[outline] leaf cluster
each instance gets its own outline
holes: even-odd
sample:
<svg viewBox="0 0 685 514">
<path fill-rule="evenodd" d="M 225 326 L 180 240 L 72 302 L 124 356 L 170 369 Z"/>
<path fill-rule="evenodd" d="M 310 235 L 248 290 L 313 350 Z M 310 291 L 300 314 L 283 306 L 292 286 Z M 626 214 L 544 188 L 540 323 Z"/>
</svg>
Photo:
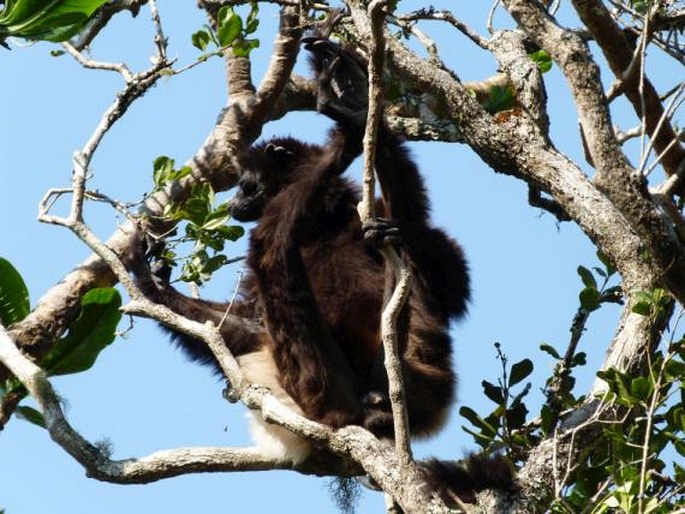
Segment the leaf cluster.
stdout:
<svg viewBox="0 0 685 514">
<path fill-rule="evenodd" d="M 68 333 L 54 345 L 41 361 L 40 365 L 49 376 L 55 376 L 79 373 L 90 369 L 103 349 L 114 341 L 116 334 L 116 328 L 121 318 L 121 297 L 115 288 L 96 288 L 87 292 L 81 299 L 81 309 L 79 315 L 69 326 Z M 0 321 L 7 326 L 20 321 L 30 312 L 29 295 L 23 278 L 10 262 L 0 257 Z M 0 389 L 0 397 L 9 394 L 23 398 L 26 394 L 25 387 L 14 377 L 10 377 Z M 44 426 L 42 415 L 36 410 L 26 406 L 18 406 L 17 413 L 20 417 L 40 426 Z"/>
<path fill-rule="evenodd" d="M 581 310 L 586 313 L 590 313 L 600 308 L 603 303 L 614 303 L 621 304 L 623 301 L 623 294 L 621 285 L 609 286 L 610 280 L 616 276 L 616 269 L 603 253 L 599 252 L 596 254 L 605 268 L 595 267 L 591 270 L 582 266 L 577 267 L 577 272 L 581 279 L 584 286 L 579 295 L 580 305 Z M 602 279 L 600 286 L 595 274 Z"/>
<path fill-rule="evenodd" d="M 664 352 L 658 351 L 651 356 L 646 373 L 636 376 L 610 369 L 597 374 L 608 384 L 609 392 L 603 401 L 612 415 L 601 422 L 601 436 L 583 454 L 569 474 L 549 511 L 556 513 L 669 513 L 685 508 L 685 468 L 682 464 L 685 452 L 685 336 L 678 341 L 670 343 Z M 586 364 L 586 353 L 576 351 L 573 344 L 563 357 L 552 345 L 544 344 L 540 348 L 558 361 L 554 374 L 547 382 L 548 386 L 558 378 L 558 372 L 563 367 L 567 381 L 554 391 L 559 403 L 553 407 L 549 402 L 542 407 L 539 418 L 527 422 L 528 409 L 524 401 L 530 390 L 530 383 L 515 391 L 533 371 L 533 363 L 527 358 L 510 366 L 497 343 L 498 358 L 502 361 L 502 375 L 497 384 L 486 381 L 482 383 L 485 396 L 496 405 L 486 417 L 465 406 L 459 412 L 474 428 L 464 428 L 486 452 L 501 451 L 515 464 L 524 462 L 529 450 L 544 438 L 552 435 L 560 412 L 577 407 L 585 398 L 575 398 L 572 392 L 575 382 L 571 374 L 572 369 Z M 577 269 L 584 288 L 579 297 L 584 318 L 603 304 L 621 301 L 621 287 L 607 285 L 616 272 L 610 263 L 603 258 L 604 267 L 590 270 L 581 266 Z M 647 316 L 662 316 L 670 307 L 670 297 L 661 289 L 638 294 L 632 311 Z M 582 334 L 585 325 L 577 326 L 578 314 L 572 328 Z M 588 304 L 587 298 L 597 299 Z M 616 412 L 624 414 L 617 419 Z"/>
<path fill-rule="evenodd" d="M 6 0 L 4 9 L 0 13 L 0 42 L 11 36 L 24 38 L 32 40 L 43 40 L 55 42 L 65 41 L 80 31 L 98 8 L 108 0 Z"/>
<path fill-rule="evenodd" d="M 181 280 L 200 284 L 206 282 L 214 272 L 230 262 L 223 252 L 226 241 L 235 241 L 244 235 L 244 227 L 226 224 L 230 219 L 230 213 L 227 201 L 216 206 L 215 192 L 209 183 L 201 182 L 192 187 L 189 197 L 182 203 L 169 202 L 166 206 L 163 214 L 166 219 L 175 222 L 184 222 L 184 235 L 175 241 L 169 242 L 174 246 L 188 241 L 194 245 L 189 256 L 183 259 L 183 266 Z M 156 191 L 168 184 L 181 179 L 190 173 L 190 169 L 186 167 L 175 169 L 175 160 L 162 156 L 154 160 L 153 175 Z M 168 247 L 162 258 L 169 265 L 175 265 L 178 258 L 175 252 Z"/>
<path fill-rule="evenodd" d="M 547 379 L 543 391 L 548 399 L 540 411 L 542 433 L 547 436 L 554 430 L 560 418 L 561 412 L 578 407 L 584 400 L 583 396 L 577 398 L 573 393 L 576 384 L 576 380 L 572 373 L 574 368 L 586 365 L 587 353 L 577 350 L 591 313 L 599 309 L 604 303 L 623 303 L 623 293 L 620 285 L 609 285 L 617 275 L 615 266 L 599 251 L 597 255 L 603 267 L 594 266 L 591 270 L 583 266 L 578 266 L 577 271 L 582 283 L 583 287 L 579 295 L 579 306 L 574 316 L 571 327 L 571 339 L 563 356 L 552 345 L 544 343 L 540 345 L 540 349 L 556 360 L 552 376 Z"/>
<path fill-rule="evenodd" d="M 524 400 L 531 390 L 531 383 L 527 382 L 520 391 L 514 392 L 515 387 L 522 383 L 533 372 L 534 366 L 530 359 L 524 359 L 515 363 L 509 368 L 507 356 L 502 353 L 500 344 L 495 342 L 498 358 L 502 364 L 502 375 L 497 384 L 483 380 L 482 385 L 485 396 L 495 404 L 495 408 L 486 416 L 482 417 L 472 409 L 466 406 L 460 408 L 460 415 L 465 418 L 473 425 L 474 429 L 463 427 L 485 451 L 490 452 L 503 450 L 513 462 L 523 460 L 528 449 L 532 447 L 533 442 L 530 438 L 530 433 L 522 429 L 526 421 L 528 410 Z"/>
<path fill-rule="evenodd" d="M 227 5 L 220 8 L 216 18 L 216 29 L 206 25 L 192 35 L 192 44 L 203 53 L 198 60 L 205 60 L 216 55 L 221 55 L 223 50 L 230 48 L 236 56 L 247 57 L 252 50 L 259 47 L 260 43 L 259 39 L 248 37 L 257 31 L 259 24 L 258 14 L 259 10 L 258 2 L 252 2 L 250 10 L 244 20 L 232 7 Z M 217 48 L 210 50 L 212 46 Z"/>
<path fill-rule="evenodd" d="M 612 422 L 603 423 L 603 438 L 577 470 L 567 489 L 563 507 L 557 504 L 553 512 L 579 512 L 591 505 L 594 512 L 669 513 L 685 507 L 685 468 L 682 464 L 685 453 L 685 390 L 683 383 L 685 376 L 685 339 L 669 344 L 665 352 L 656 352 L 650 362 L 647 375 L 633 376 L 611 369 L 597 374 L 609 385 L 609 403 L 624 407 L 625 418 Z"/>
</svg>

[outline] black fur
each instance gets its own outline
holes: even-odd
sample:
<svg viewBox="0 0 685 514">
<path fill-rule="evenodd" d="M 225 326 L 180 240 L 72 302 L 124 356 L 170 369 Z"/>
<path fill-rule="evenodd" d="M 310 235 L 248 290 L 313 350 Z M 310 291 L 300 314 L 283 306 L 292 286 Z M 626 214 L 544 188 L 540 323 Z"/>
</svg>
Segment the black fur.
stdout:
<svg viewBox="0 0 685 514">
<path fill-rule="evenodd" d="M 259 222 L 251 234 L 248 258 L 249 274 L 242 284 L 240 300 L 233 305 L 231 314 L 265 322 L 266 332 L 248 333 L 230 319 L 219 327 L 227 346 L 238 357 L 266 351 L 275 362 L 275 370 L 266 370 L 308 418 L 333 426 L 362 425 L 381 437 L 392 437 L 393 430 L 379 330 L 385 283 L 385 265 L 376 248 L 379 239 L 399 240 L 402 257 L 412 266 L 414 278 L 410 300 L 402 318 L 406 331 L 400 345 L 410 430 L 413 435 L 431 435 L 441 427 L 454 400 L 455 377 L 451 360 L 450 321 L 463 316 L 469 297 L 469 277 L 466 263 L 459 245 L 430 223 L 428 201 L 422 178 L 400 139 L 384 127 L 379 131 L 376 168 L 384 198 L 376 205 L 381 218 L 393 221 L 362 227 L 356 211 L 360 196 L 357 187 L 341 175 L 361 151 L 365 101 L 359 99 L 359 80 L 345 81 L 345 75 L 354 71 L 356 58 L 335 58 L 347 52 L 327 42 L 308 40 L 319 79 L 319 109 L 337 122 L 325 146 L 310 145 L 293 138 L 277 138 L 254 146 L 240 156 L 241 180 L 231 208 L 234 219 Z M 188 298 L 146 272 L 139 272 L 138 282 L 149 297 L 194 320 L 221 322 L 228 305 Z M 433 461 L 425 468 L 429 479 L 459 480 L 458 494 L 500 483 L 485 472 L 472 479 L 454 465 Z M 217 366 L 206 345 L 185 336 L 173 334 L 180 347 L 193 359 Z M 343 93 L 333 91 L 332 82 L 346 85 Z"/>
<path fill-rule="evenodd" d="M 475 493 L 488 489 L 496 489 L 502 491 L 514 491 L 514 479 L 512 469 L 503 457 L 488 457 L 481 455 L 472 455 L 462 461 L 458 462 L 431 459 L 422 463 L 422 470 L 425 478 L 433 490 L 437 492 L 449 507 L 457 507 L 453 496 L 457 496 L 462 502 L 471 503 L 476 503 Z"/>
</svg>

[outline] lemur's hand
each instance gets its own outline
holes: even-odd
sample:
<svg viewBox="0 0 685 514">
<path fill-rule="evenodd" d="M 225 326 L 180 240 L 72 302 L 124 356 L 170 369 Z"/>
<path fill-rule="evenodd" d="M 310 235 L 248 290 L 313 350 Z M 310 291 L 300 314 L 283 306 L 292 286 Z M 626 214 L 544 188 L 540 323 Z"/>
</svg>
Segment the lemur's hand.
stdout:
<svg viewBox="0 0 685 514">
<path fill-rule="evenodd" d="M 327 39 L 319 37 L 308 37 L 302 39 L 305 49 L 311 52 L 314 66 L 317 73 L 317 110 L 337 122 L 351 125 L 357 128 L 365 127 L 368 104 L 368 82 L 364 64 L 357 55 L 348 50 L 341 47 Z"/>
</svg>

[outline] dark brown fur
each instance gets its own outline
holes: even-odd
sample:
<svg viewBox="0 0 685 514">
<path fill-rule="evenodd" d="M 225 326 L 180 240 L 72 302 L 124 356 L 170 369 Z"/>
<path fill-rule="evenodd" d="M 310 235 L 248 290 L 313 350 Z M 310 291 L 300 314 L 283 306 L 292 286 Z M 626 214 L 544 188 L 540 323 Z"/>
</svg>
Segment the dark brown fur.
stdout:
<svg viewBox="0 0 685 514">
<path fill-rule="evenodd" d="M 337 122 L 325 146 L 310 145 L 292 138 L 277 138 L 254 146 L 240 156 L 241 178 L 231 211 L 238 221 L 259 221 L 251 234 L 248 258 L 250 274 L 243 282 L 240 301 L 233 305 L 231 314 L 265 321 L 266 333 L 249 334 L 230 321 L 220 327 L 227 346 L 238 357 L 266 350 L 274 359 L 278 383 L 308 418 L 333 426 L 362 425 L 381 437 L 392 437 L 392 423 L 379 329 L 385 282 L 385 265 L 369 235 L 377 230 L 361 225 L 356 209 L 360 196 L 356 187 L 341 175 L 361 152 L 360 102 L 354 95 L 358 82 L 348 84 L 351 92 L 331 93 L 330 81 L 346 79 L 339 68 L 354 67 L 354 59 L 331 64 L 331 57 L 345 52 L 327 44 L 315 50 L 315 67 L 320 80 L 319 109 Z M 428 202 L 422 178 L 399 138 L 382 126 L 379 134 L 376 167 L 384 200 L 378 202 L 379 215 L 391 221 L 399 234 L 401 255 L 410 264 L 414 274 L 410 302 L 402 317 L 407 332 L 400 345 L 411 435 L 429 435 L 441 427 L 454 398 L 455 379 L 451 359 L 450 321 L 463 316 L 469 296 L 469 280 L 466 262 L 458 245 L 430 223 Z M 195 321 L 211 320 L 218 325 L 228 305 L 188 298 L 174 290 L 168 283 L 140 272 L 139 282 L 147 295 Z M 173 334 L 184 351 L 199 362 L 217 364 L 205 345 L 182 335 Z M 426 466 L 428 480 L 462 476 L 446 463 L 433 463 Z M 486 478 L 480 489 L 498 483 Z M 474 489 L 469 482 L 464 489 Z"/>
<path fill-rule="evenodd" d="M 293 161 L 287 173 L 293 176 L 286 186 L 267 203 L 258 225 L 252 233 L 248 263 L 255 276 L 276 363 L 282 375 L 283 386 L 309 417 L 336 427 L 351 424 L 365 425 L 379 435 L 392 435 L 388 407 L 367 406 L 364 401 L 370 391 L 386 392 L 384 370 L 377 364 L 381 354 L 379 328 L 385 279 L 384 264 L 373 246 L 365 241 L 356 208 L 359 197 L 355 187 L 339 175 L 361 148 L 354 128 L 335 128 L 327 145 Z M 415 272 L 406 346 L 402 349 L 411 430 L 415 433 L 430 433 L 440 425 L 453 398 L 454 380 L 450 358 L 449 319 L 463 314 L 468 293 L 468 280 L 464 258 L 455 243 L 429 224 L 427 201 L 421 178 L 397 137 L 385 132 L 381 137 L 378 171 L 388 204 L 398 206 L 393 212 L 386 208 L 384 214 L 399 223 L 406 256 Z M 290 150 L 300 145 L 293 139 L 279 139 L 270 143 Z M 281 174 L 285 171 L 273 169 L 271 173 Z"/>
<path fill-rule="evenodd" d="M 356 187 L 340 175 L 361 150 L 361 133 L 354 127 L 337 126 L 324 146 L 309 145 L 291 138 L 277 138 L 251 148 L 240 159 L 243 172 L 240 189 L 234 203 L 234 216 L 240 220 L 259 219 L 251 235 L 248 263 L 251 273 L 243 282 L 239 301 L 232 306 L 231 314 L 257 319 L 263 316 L 269 336 L 246 333 L 230 322 L 222 324 L 221 333 L 234 355 L 239 356 L 268 347 L 274 357 L 283 387 L 309 418 L 337 427 L 352 424 L 364 425 L 378 435 L 392 436 L 392 422 L 387 401 L 368 402 L 369 393 L 387 394 L 379 331 L 385 279 L 384 263 L 374 244 L 366 240 L 355 208 L 360 198 Z M 387 202 L 379 203 L 382 215 L 399 223 L 404 256 L 413 266 L 414 274 L 406 343 L 402 349 L 411 433 L 427 435 L 439 428 L 453 399 L 455 379 L 451 364 L 450 320 L 463 315 L 468 297 L 468 274 L 460 248 L 440 230 L 429 225 L 427 198 L 419 173 L 398 138 L 384 130 L 380 136 L 377 168 Z M 155 280 L 140 273 L 139 282 L 148 296 L 193 320 L 221 322 L 227 304 L 187 298 L 163 280 Z M 192 359 L 217 365 L 205 344 L 174 332 L 175 340 Z M 255 197 L 266 198 L 263 206 L 252 207 Z M 255 187 L 267 190 L 262 194 L 255 194 Z"/>
</svg>

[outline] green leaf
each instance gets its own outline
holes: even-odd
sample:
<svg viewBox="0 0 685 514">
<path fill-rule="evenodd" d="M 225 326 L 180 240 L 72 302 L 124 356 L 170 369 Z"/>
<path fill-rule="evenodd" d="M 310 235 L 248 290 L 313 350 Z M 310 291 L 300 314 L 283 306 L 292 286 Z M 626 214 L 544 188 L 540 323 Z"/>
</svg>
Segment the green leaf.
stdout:
<svg viewBox="0 0 685 514">
<path fill-rule="evenodd" d="M 238 41 L 233 44 L 232 47 L 234 54 L 239 57 L 247 57 L 251 51 L 260 46 L 260 41 L 257 39 L 243 39 L 245 40 Z"/>
<path fill-rule="evenodd" d="M 601 302 L 614 303 L 619 304 L 623 304 L 623 291 L 621 286 L 613 286 L 603 291 L 601 295 Z"/>
<path fill-rule="evenodd" d="M 497 433 L 494 427 L 483 419 L 472 409 L 466 406 L 462 406 L 459 410 L 460 415 L 469 421 L 473 425 L 478 428 L 482 430 L 483 434 L 493 436 Z"/>
<path fill-rule="evenodd" d="M 601 304 L 601 294 L 596 288 L 592 287 L 585 287 L 579 295 L 580 304 L 582 309 L 583 309 L 587 312 L 591 312 L 598 309 Z"/>
<path fill-rule="evenodd" d="M 544 343 L 543 342 L 540 346 L 540 350 L 548 354 L 554 358 L 559 360 L 561 357 L 555 348 L 548 344 Z"/>
<path fill-rule="evenodd" d="M 511 402 L 511 406 L 517 405 L 521 403 L 523 398 L 528 395 L 531 389 L 532 385 L 529 381 L 521 392 L 517 395 L 515 396 Z"/>
<path fill-rule="evenodd" d="M 231 6 L 224 6 L 219 10 L 217 18 L 217 33 L 219 41 L 221 47 L 225 47 L 230 46 L 243 30 L 243 22 L 239 15 L 236 14 Z"/>
<path fill-rule="evenodd" d="M 492 114 L 513 108 L 516 104 L 514 90 L 510 87 L 493 86 L 489 91 L 488 99 L 484 102 L 483 107 L 488 113 Z"/>
<path fill-rule="evenodd" d="M 41 412 L 37 410 L 27 406 L 18 406 L 15 411 L 18 418 L 23 419 L 29 422 L 42 428 L 46 428 L 45 420 Z"/>
<path fill-rule="evenodd" d="M 607 279 L 608 277 L 606 271 L 598 267 L 593 267 L 592 270 L 596 273 L 603 278 Z"/>
<path fill-rule="evenodd" d="M 158 156 L 153 162 L 153 180 L 156 187 L 161 188 L 168 182 L 170 175 L 174 168 L 175 160 L 165 156 Z"/>
<path fill-rule="evenodd" d="M 245 29 L 245 33 L 248 34 L 254 33 L 257 29 L 259 25 L 259 20 L 257 19 L 249 20 L 249 18 Z"/>
<path fill-rule="evenodd" d="M 481 383 L 484 390 L 484 394 L 492 401 L 498 405 L 504 404 L 504 395 L 501 387 L 495 385 L 485 380 L 484 379 Z"/>
<path fill-rule="evenodd" d="M 685 431 L 685 408 L 682 404 L 678 404 L 671 407 L 666 413 L 663 417 L 667 420 L 668 426 L 672 431 Z"/>
<path fill-rule="evenodd" d="M 181 211 L 183 218 L 193 223 L 199 227 L 203 225 L 208 216 L 211 211 L 211 205 L 208 205 L 206 199 L 199 197 L 189 198 Z"/>
<path fill-rule="evenodd" d="M 532 361 L 527 358 L 523 360 L 512 365 L 511 371 L 509 379 L 509 387 L 513 386 L 519 383 L 529 376 L 533 371 L 534 367 Z"/>
<path fill-rule="evenodd" d="M 578 366 L 583 366 L 587 364 L 587 358 L 586 360 L 587 354 L 584 352 L 580 352 L 576 354 L 575 354 L 572 359 L 570 365 L 571 368 Z"/>
<path fill-rule="evenodd" d="M 521 427 L 525 422 L 528 411 L 524 403 L 519 403 L 506 411 L 506 418 L 509 429 L 517 429 Z"/>
<path fill-rule="evenodd" d="M 230 218 L 230 211 L 227 203 L 225 203 L 220 205 L 217 209 L 209 213 L 201 227 L 204 230 L 212 230 L 217 229 L 221 226 L 225 224 Z"/>
<path fill-rule="evenodd" d="M 242 237 L 245 231 L 243 227 L 236 225 L 228 226 L 224 225 L 216 229 L 219 233 L 221 237 L 227 240 L 231 241 L 235 241 Z"/>
<path fill-rule="evenodd" d="M 212 257 L 208 259 L 208 260 L 203 268 L 203 272 L 208 274 L 212 274 L 224 265 L 228 259 L 225 255 L 221 254 Z"/>
<path fill-rule="evenodd" d="M 652 387 L 650 381 L 644 376 L 634 378 L 631 382 L 631 394 L 634 399 L 642 402 L 646 402 L 649 398 L 652 392 Z"/>
<path fill-rule="evenodd" d="M 185 166 L 179 169 L 172 170 L 169 175 L 169 181 L 178 181 L 186 176 L 191 174 L 192 170 L 189 166 Z"/>
<path fill-rule="evenodd" d="M 631 2 L 631 3 L 636 12 L 643 15 L 647 13 L 649 9 L 649 2 L 646 0 L 638 0 Z"/>
<path fill-rule="evenodd" d="M 676 483 L 681 483 L 679 484 L 685 483 L 685 468 L 681 466 L 674 462 L 673 464 L 674 468 L 674 475 Z"/>
<path fill-rule="evenodd" d="M 91 16 L 106 0 L 6 0 L 4 11 L 0 15 L 0 34 L 31 39 L 39 39 L 57 42 L 66 40 L 81 30 Z"/>
<path fill-rule="evenodd" d="M 221 252 L 224 250 L 225 242 L 224 240 L 217 236 L 217 231 L 212 231 L 208 238 L 204 237 L 202 238 L 202 242 L 210 248 L 216 252 Z"/>
<path fill-rule="evenodd" d="M 586 287 L 591 288 L 597 289 L 597 283 L 591 271 L 583 266 L 578 266 L 577 271 L 583 283 Z"/>
<path fill-rule="evenodd" d="M 49 353 L 43 358 L 41 365 L 50 376 L 78 373 L 89 369 L 94 363 L 100 352 L 114 340 L 116 327 L 121 317 L 119 309 L 121 305 L 121 298 L 117 290 L 112 288 L 97 288 L 89 291 L 83 297 L 81 303 L 81 313 L 69 328 L 69 333 L 57 343 Z"/>
<path fill-rule="evenodd" d="M 192 44 L 201 51 L 205 51 L 211 41 L 211 37 L 209 33 L 205 30 L 200 30 L 195 32 L 191 37 Z"/>
<path fill-rule="evenodd" d="M 617 270 L 613 265 L 607 256 L 602 252 L 598 251 L 596 255 L 605 267 L 606 273 L 608 277 L 609 277 L 615 274 Z"/>
<path fill-rule="evenodd" d="M 685 457 L 685 442 L 681 439 L 679 439 L 674 442 L 674 448 L 681 456 Z"/>
<path fill-rule="evenodd" d="M 597 372 L 597 376 L 607 382 L 611 391 L 616 395 L 616 401 L 621 404 L 624 405 L 632 406 L 634 402 L 630 390 L 630 386 L 628 377 L 614 369 L 611 368 L 604 371 Z"/>
<path fill-rule="evenodd" d="M 486 434 L 476 432 L 466 427 L 462 427 L 463 430 L 474 438 L 475 442 L 485 449 L 493 442 L 494 436 L 484 435 Z"/>
<path fill-rule="evenodd" d="M 4 258 L 0 258 L 0 320 L 3 325 L 7 327 L 25 318 L 28 314 L 30 310 L 29 296 L 27 288 L 20 274 L 12 264 Z"/>
<path fill-rule="evenodd" d="M 256 1 L 251 4 L 251 10 L 247 17 L 245 33 L 248 35 L 254 33 L 257 29 L 259 25 L 259 20 L 257 17 L 259 13 L 259 5 Z"/>
<path fill-rule="evenodd" d="M 637 301 L 632 308 L 632 312 L 643 316 L 649 316 L 651 312 L 651 302 Z"/>
<path fill-rule="evenodd" d="M 555 417 L 552 411 L 546 403 L 542 408 L 540 414 L 542 424 L 541 427 L 544 434 L 549 434 L 553 427 Z"/>
<path fill-rule="evenodd" d="M 674 382 L 681 381 L 685 381 L 685 363 L 680 361 L 671 359 L 666 363 L 665 368 L 665 375 L 668 380 Z"/>
<path fill-rule="evenodd" d="M 549 54 L 543 50 L 539 50 L 528 54 L 531 59 L 537 64 L 543 74 L 547 72 L 551 69 L 553 62 Z"/>
</svg>

